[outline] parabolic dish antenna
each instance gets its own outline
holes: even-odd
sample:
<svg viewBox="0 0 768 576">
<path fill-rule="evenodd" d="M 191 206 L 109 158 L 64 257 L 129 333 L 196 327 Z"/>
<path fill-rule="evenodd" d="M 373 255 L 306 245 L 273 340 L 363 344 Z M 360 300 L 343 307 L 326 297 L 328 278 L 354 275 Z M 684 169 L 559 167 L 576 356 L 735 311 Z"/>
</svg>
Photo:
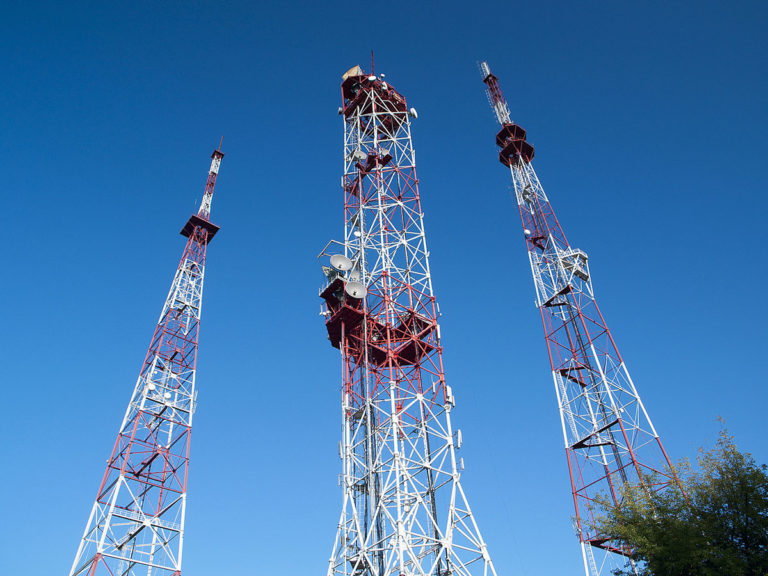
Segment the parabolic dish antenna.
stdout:
<svg viewBox="0 0 768 576">
<path fill-rule="evenodd" d="M 366 290 L 365 286 L 361 283 L 352 281 L 353 282 L 347 282 L 345 286 L 345 291 L 349 296 L 353 298 L 360 299 L 364 298 L 366 294 Z"/>
<path fill-rule="evenodd" d="M 346 271 L 352 269 L 352 261 L 344 255 L 340 254 L 335 254 L 330 257 L 330 262 L 331 266 L 337 270 L 342 271 Z"/>
<path fill-rule="evenodd" d="M 360 272 L 353 270 L 346 275 L 349 282 L 359 282 L 360 280 Z"/>
</svg>

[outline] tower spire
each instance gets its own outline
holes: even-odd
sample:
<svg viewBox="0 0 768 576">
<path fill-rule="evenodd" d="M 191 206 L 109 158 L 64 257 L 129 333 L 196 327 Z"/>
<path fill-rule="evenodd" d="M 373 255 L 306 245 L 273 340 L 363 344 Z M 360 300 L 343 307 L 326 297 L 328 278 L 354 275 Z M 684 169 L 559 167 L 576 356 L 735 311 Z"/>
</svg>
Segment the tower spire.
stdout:
<svg viewBox="0 0 768 576">
<path fill-rule="evenodd" d="M 211 157 L 212 159 L 208 176 L 198 215 L 205 220 L 209 220 L 214 188 L 221 161 L 224 155 L 221 151 L 221 142 L 219 146 L 212 154 Z"/>
<path fill-rule="evenodd" d="M 621 505 L 622 487 L 629 482 L 655 490 L 674 489 L 679 482 L 627 368 L 595 300 L 587 253 L 570 245 L 531 163 L 535 150 L 527 141 L 526 131 L 509 119 L 509 110 L 496 78 L 484 61 L 481 68 L 489 99 L 501 127 L 496 137 L 500 162 L 510 169 L 544 329 L 561 420 L 576 515 L 576 527 L 582 550 L 584 568 L 587 576 L 599 576 L 628 561 L 633 569 L 630 551 L 598 529 L 596 518 L 604 511 L 597 502 L 600 495 L 613 506 Z M 655 485 L 647 485 L 651 477 Z"/>
<path fill-rule="evenodd" d="M 462 487 L 461 431 L 452 427 L 452 411 L 456 402 L 451 387 L 447 385 L 443 369 L 438 307 L 433 291 L 411 132 L 411 119 L 417 112 L 407 107 L 405 98 L 387 83 L 355 66 L 344 74 L 341 87 L 344 134 L 344 241 L 330 243 L 320 255 L 331 257 L 323 268 L 327 281 L 320 295 L 325 301 L 326 328 L 331 345 L 340 350 L 343 375 L 341 401 L 343 427 L 340 449 L 343 505 L 327 576 L 495 576 L 494 567 Z"/>
<path fill-rule="evenodd" d="M 188 239 L 135 386 L 71 570 L 69 576 L 180 576 L 181 571 L 191 428 L 196 406 L 196 365 L 207 245 L 219 228 L 209 222 L 210 202 L 222 154 L 218 148 L 213 154 L 213 160 L 200 212 L 190 217 L 182 232 Z"/>
<path fill-rule="evenodd" d="M 497 119 L 501 125 L 511 123 L 510 114 L 506 100 L 499 85 L 497 77 L 491 73 L 489 66 L 486 62 L 481 62 L 480 67 L 483 78 L 483 82 L 487 85 L 487 91 L 488 97 Z"/>
</svg>

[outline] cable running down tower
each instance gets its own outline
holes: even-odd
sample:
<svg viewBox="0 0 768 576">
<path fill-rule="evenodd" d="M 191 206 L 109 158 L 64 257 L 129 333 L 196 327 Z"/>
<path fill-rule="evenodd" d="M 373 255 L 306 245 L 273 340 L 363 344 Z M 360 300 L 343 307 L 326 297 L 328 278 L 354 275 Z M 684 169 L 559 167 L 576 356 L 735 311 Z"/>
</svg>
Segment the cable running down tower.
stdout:
<svg viewBox="0 0 768 576">
<path fill-rule="evenodd" d="M 69 576 L 180 576 L 181 570 L 191 427 L 196 404 L 195 378 L 199 327 L 207 246 L 219 229 L 210 219 L 212 196 L 223 153 L 218 149 L 212 153 L 212 161 L 201 205 L 197 214 L 191 216 L 181 231 L 188 239 L 118 434 L 117 439 Z"/>
<path fill-rule="evenodd" d="M 343 75 L 341 115 L 344 127 L 344 241 L 330 241 L 320 256 L 330 256 L 320 296 L 325 300 L 324 315 L 330 343 L 342 352 L 342 439 L 339 446 L 342 469 L 343 508 L 326 576 L 495 576 L 495 570 L 460 483 L 463 464 L 457 453 L 462 441 L 461 432 L 452 428 L 451 412 L 456 404 L 451 388 L 445 384 L 437 303 L 433 293 L 411 133 L 411 119 L 417 113 L 382 76 L 368 75 L 358 65 Z"/>
<path fill-rule="evenodd" d="M 622 488 L 626 483 L 642 483 L 650 490 L 662 490 L 678 483 L 663 447 L 595 300 L 587 254 L 569 244 L 531 163 L 535 149 L 526 141 L 526 131 L 510 119 L 509 109 L 496 77 L 484 61 L 480 66 L 490 102 L 501 128 L 496 137 L 500 162 L 510 168 L 547 344 L 564 437 L 576 515 L 575 527 L 580 540 L 586 576 L 609 574 L 612 568 L 625 563 L 631 552 L 596 529 L 595 519 L 602 511 L 594 497 L 603 496 L 615 506 L 621 504 Z"/>
</svg>

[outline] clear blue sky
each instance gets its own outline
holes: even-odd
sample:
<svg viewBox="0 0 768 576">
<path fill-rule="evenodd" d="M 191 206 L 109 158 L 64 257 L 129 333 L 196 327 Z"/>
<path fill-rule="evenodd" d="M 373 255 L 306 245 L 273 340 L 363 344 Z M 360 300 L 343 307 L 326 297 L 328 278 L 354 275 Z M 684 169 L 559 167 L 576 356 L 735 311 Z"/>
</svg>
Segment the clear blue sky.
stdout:
<svg viewBox="0 0 768 576">
<path fill-rule="evenodd" d="M 506 171 L 496 159 L 494 122 L 475 62 L 485 58 L 500 78 L 513 114 L 536 147 L 535 166 L 572 243 L 588 252 L 599 302 L 671 457 L 694 456 L 698 446 L 713 444 L 721 415 L 741 446 L 766 463 L 766 245 L 767 59 L 764 2 L 636 2 L 422 3 L 296 3 L 266 7 L 253 2 L 5 3 L 0 26 L 3 77 L 0 99 L 3 168 L 2 405 L 0 460 L 0 573 L 38 576 L 67 573 L 184 241 L 177 233 L 200 199 L 211 153 L 223 133 L 225 153 L 212 215 L 222 229 L 209 250 L 198 375 L 200 401 L 193 431 L 184 575 L 324 575 L 338 517 L 339 357 L 326 341 L 317 293 L 321 278 L 315 254 L 342 230 L 340 74 L 376 51 L 376 66 L 419 112 L 414 134 L 435 286 L 441 304 L 447 378 L 458 396 L 454 423 L 464 431 L 465 486 L 500 576 L 579 574 L 581 557 L 570 524 L 572 506 L 559 421 L 530 273 Z"/>
</svg>

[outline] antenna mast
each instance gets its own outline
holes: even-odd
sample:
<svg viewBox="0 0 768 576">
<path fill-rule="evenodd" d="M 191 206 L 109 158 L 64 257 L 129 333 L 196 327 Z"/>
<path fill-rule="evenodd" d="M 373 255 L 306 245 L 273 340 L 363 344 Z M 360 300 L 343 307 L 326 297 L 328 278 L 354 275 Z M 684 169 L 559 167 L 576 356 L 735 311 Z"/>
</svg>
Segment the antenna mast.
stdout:
<svg viewBox="0 0 768 576">
<path fill-rule="evenodd" d="M 446 384 L 443 370 L 438 307 L 433 291 L 411 132 L 411 120 L 416 110 L 408 109 L 405 98 L 388 83 L 356 66 L 343 75 L 341 112 L 344 129 L 344 242 L 331 242 L 320 256 L 331 256 L 324 269 L 327 282 L 321 291 L 329 341 L 341 354 L 343 376 L 341 402 L 343 425 L 341 448 L 343 505 L 327 576 L 496 576 L 492 561 L 469 506 L 460 481 L 464 463 L 457 453 L 462 443 L 462 431 L 453 429 L 451 414 L 456 402 L 451 387 Z"/>
<path fill-rule="evenodd" d="M 595 300 L 587 253 L 569 244 L 531 163 L 535 150 L 527 141 L 526 131 L 510 120 L 508 107 L 496 77 L 484 61 L 480 66 L 490 102 L 501 128 L 496 137 L 500 162 L 510 169 L 544 329 L 561 420 L 576 515 L 576 529 L 579 536 L 586 576 L 605 574 L 627 562 L 638 573 L 630 558 L 631 551 L 598 530 L 595 519 L 602 513 L 594 498 L 601 495 L 617 506 L 621 505 L 622 487 L 628 483 L 644 484 L 651 475 L 655 475 L 654 491 L 680 486 L 664 449 Z"/>
<path fill-rule="evenodd" d="M 135 386 L 78 550 L 69 576 L 179 576 L 181 571 L 191 428 L 196 405 L 196 367 L 205 264 L 207 247 L 219 228 L 209 220 L 214 187 L 223 153 L 218 149 L 211 154 L 213 159 L 200 209 L 197 214 L 191 216 L 181 231 L 188 239 Z"/>
</svg>

